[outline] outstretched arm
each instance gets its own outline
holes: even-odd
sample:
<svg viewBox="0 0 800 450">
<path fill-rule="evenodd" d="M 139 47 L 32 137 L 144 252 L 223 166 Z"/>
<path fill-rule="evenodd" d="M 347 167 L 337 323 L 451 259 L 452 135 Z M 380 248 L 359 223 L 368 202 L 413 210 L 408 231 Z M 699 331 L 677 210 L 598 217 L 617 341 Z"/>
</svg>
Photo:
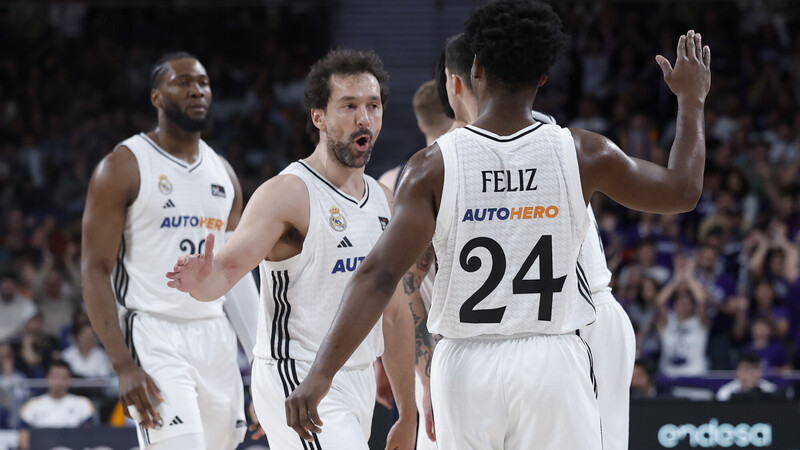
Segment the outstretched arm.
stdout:
<svg viewBox="0 0 800 450">
<path fill-rule="evenodd" d="M 332 326 L 322 344 L 308 376 L 286 401 L 287 422 L 304 440 L 312 439 L 310 432 L 321 433 L 321 421 L 317 412 L 317 406 L 329 389 L 333 376 L 342 366 L 375 324 L 394 292 L 400 279 L 429 245 L 435 229 L 436 216 L 443 180 L 444 168 L 439 147 L 435 144 L 413 156 L 403 174 L 395 203 L 393 218 L 373 249 L 362 263 L 348 284 Z"/>
<path fill-rule="evenodd" d="M 650 162 L 627 156 L 615 143 L 601 135 L 578 129 L 571 129 L 577 151 L 584 196 L 587 202 L 595 191 L 600 191 L 627 207 L 641 211 L 665 214 L 684 212 L 694 208 L 701 194 L 705 159 L 704 103 L 710 87 L 710 51 L 707 46 L 703 47 L 700 35 L 691 31 L 686 35 L 680 37 L 677 50 L 677 58 L 674 69 L 661 54 L 655 58 L 663 72 L 665 81 L 677 98 L 678 108 L 676 137 L 671 150 L 667 168 Z"/>
<path fill-rule="evenodd" d="M 304 183 L 295 176 L 283 175 L 271 179 L 258 188 L 249 201 L 235 230 L 223 248 L 216 256 L 213 251 L 214 245 L 213 235 L 207 236 L 204 254 L 198 255 L 186 255 L 179 258 L 172 272 L 167 273 L 169 286 L 191 294 L 196 299 L 202 301 L 213 301 L 228 292 L 233 285 L 265 259 L 281 237 L 291 228 L 302 229 L 303 236 L 308 225 L 308 195 L 298 195 L 307 192 Z"/>
</svg>

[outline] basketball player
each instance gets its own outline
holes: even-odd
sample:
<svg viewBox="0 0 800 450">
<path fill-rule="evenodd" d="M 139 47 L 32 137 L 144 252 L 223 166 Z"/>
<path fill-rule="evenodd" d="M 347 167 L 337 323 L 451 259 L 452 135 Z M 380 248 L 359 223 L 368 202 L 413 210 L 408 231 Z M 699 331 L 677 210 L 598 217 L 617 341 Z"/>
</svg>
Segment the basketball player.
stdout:
<svg viewBox="0 0 800 450">
<path fill-rule="evenodd" d="M 409 305 L 414 323 L 416 348 L 415 359 L 415 397 L 419 421 L 416 450 L 436 449 L 429 390 L 430 366 L 434 342 L 427 328 L 426 321 L 432 292 L 434 271 L 432 266 L 433 258 L 433 248 L 429 246 L 422 258 L 403 280 L 402 286 L 398 286 L 398 295 L 406 296 L 405 303 Z M 418 127 L 425 137 L 427 146 L 432 144 L 437 138 L 451 129 L 453 120 L 446 115 L 439 97 L 435 80 L 430 80 L 423 83 L 415 92 L 412 104 Z M 378 181 L 396 190 L 399 177 L 406 163 L 404 163 L 382 174 Z"/>
<path fill-rule="evenodd" d="M 309 443 L 300 439 L 286 423 L 284 400 L 304 379 L 339 306 L 346 283 L 382 233 L 391 215 L 392 193 L 363 171 L 381 129 L 383 108 L 388 97 L 388 77 L 378 56 L 371 51 L 333 50 L 314 64 L 306 79 L 306 100 L 311 119 L 309 130 L 316 147 L 311 157 L 295 162 L 255 191 L 234 234 L 218 255 L 213 255 L 214 236 L 209 236 L 202 256 L 180 257 L 167 283 L 202 301 L 212 300 L 227 290 L 232 283 L 259 264 L 262 283 L 262 299 L 252 376 L 252 390 L 256 413 L 273 449 L 367 449 L 376 389 L 372 363 L 381 353 L 401 416 L 387 437 L 387 448 L 412 449 L 416 425 L 413 392 L 413 327 L 408 305 L 391 301 L 380 325 L 371 327 L 366 338 L 335 378 L 331 395 L 319 404 L 318 422 L 330 424 L 325 433 L 309 435 Z"/>
<path fill-rule="evenodd" d="M 603 448 L 607 450 L 628 449 L 629 404 L 630 386 L 635 358 L 635 334 L 627 314 L 611 293 L 610 284 L 612 273 L 608 270 L 595 216 L 589 205 L 587 208 L 591 224 L 584 243 L 580 249 L 587 286 L 598 317 L 594 323 L 580 330 L 580 335 L 587 343 L 592 351 L 594 371 L 598 387 L 598 403 L 602 425 Z M 457 122 L 471 123 L 476 120 L 477 102 L 469 79 L 474 55 L 471 50 L 465 36 L 461 34 L 449 40 L 446 48 L 447 60 L 447 92 L 449 103 L 455 113 Z M 412 277 L 417 280 L 426 275 L 414 270 L 430 258 L 424 257 L 403 277 L 404 281 Z M 533 110 L 532 117 L 539 122 L 555 124 L 555 120 L 552 116 Z M 424 340 L 417 338 L 417 353 L 426 351 Z"/>
<path fill-rule="evenodd" d="M 164 56 L 151 73 L 151 102 L 158 112 L 158 126 L 154 131 L 137 134 L 120 143 L 97 167 L 91 179 L 83 219 L 83 243 L 82 272 L 85 302 L 91 323 L 103 343 L 118 376 L 121 401 L 139 425 L 137 432 L 141 449 L 234 449 L 243 439 L 246 429 L 241 378 L 238 367 L 236 334 L 223 310 L 223 292 L 210 303 L 199 304 L 186 294 L 164 287 L 163 269 L 169 269 L 179 255 L 202 252 L 207 233 L 223 241 L 226 230 L 233 230 L 239 221 L 243 203 L 240 185 L 231 167 L 199 137 L 210 123 L 209 110 L 212 100 L 209 78 L 202 64 L 193 56 L 183 52 Z M 248 295 L 257 296 L 253 278 L 239 277 Z M 125 338 L 117 317 L 117 303 L 125 315 Z M 242 337 L 244 347 L 250 338 Z"/>
<path fill-rule="evenodd" d="M 677 132 L 668 168 L 626 156 L 614 143 L 601 135 L 577 129 L 569 130 L 535 121 L 530 110 L 537 91 L 565 45 L 560 20 L 548 4 L 526 0 L 502 0 L 479 7 L 467 22 L 466 33 L 475 56 L 471 76 L 478 103 L 478 119 L 472 124 L 444 136 L 411 158 L 400 182 L 394 219 L 347 287 L 342 305 L 304 383 L 287 400 L 287 419 L 304 439 L 321 430 L 316 406 L 330 389 L 332 377 L 373 325 L 401 277 L 433 238 L 439 266 L 429 321 L 431 331 L 442 335 L 433 362 L 431 385 L 438 445 L 440 449 L 565 448 L 602 449 L 599 413 L 594 391 L 589 351 L 575 331 L 593 321 L 596 315 L 585 285 L 579 253 L 590 223 L 585 202 L 597 189 L 628 207 L 658 213 L 674 213 L 692 209 L 700 196 L 705 155 L 703 107 L 710 84 L 710 52 L 692 30 L 679 40 L 675 69 L 660 55 L 656 58 L 673 93 L 678 97 Z"/>
</svg>

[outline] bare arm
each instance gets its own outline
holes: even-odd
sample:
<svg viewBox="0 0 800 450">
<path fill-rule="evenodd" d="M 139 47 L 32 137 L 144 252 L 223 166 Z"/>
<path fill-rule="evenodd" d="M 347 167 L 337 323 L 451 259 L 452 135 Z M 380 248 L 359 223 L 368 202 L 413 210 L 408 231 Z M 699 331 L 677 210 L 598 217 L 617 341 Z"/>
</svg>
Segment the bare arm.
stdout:
<svg viewBox="0 0 800 450">
<path fill-rule="evenodd" d="M 202 301 L 211 301 L 225 294 L 237 282 L 260 263 L 276 245 L 281 237 L 291 228 L 302 229 L 303 236 L 308 226 L 308 196 L 299 193 L 307 193 L 305 185 L 299 178 L 287 174 L 270 179 L 256 190 L 245 209 L 233 235 L 217 255 L 213 254 L 214 240 L 213 235 L 207 236 L 204 254 L 180 256 L 173 271 L 167 274 L 169 286 L 191 294 L 196 299 Z"/>
<path fill-rule="evenodd" d="M 410 308 L 415 327 L 415 369 L 425 387 L 429 384 L 430 372 L 434 344 L 434 340 L 427 327 L 428 311 L 421 296 L 420 287 L 435 260 L 434 248 L 430 244 L 415 265 L 406 272 L 402 279 L 400 286 Z"/>
<path fill-rule="evenodd" d="M 234 187 L 234 199 L 228 219 L 226 231 L 231 231 L 235 230 L 240 220 L 242 215 L 244 202 L 242 188 L 238 178 L 235 172 L 229 162 L 223 158 L 222 159 L 223 163 Z"/>
<path fill-rule="evenodd" d="M 317 406 L 330 387 L 331 380 L 375 324 L 394 292 L 400 279 L 415 262 L 429 244 L 435 229 L 435 220 L 445 171 L 439 147 L 434 144 L 413 156 L 402 176 L 396 199 L 393 218 L 374 248 L 359 267 L 346 288 L 343 301 L 337 313 L 332 326 L 322 344 L 308 376 L 286 401 L 287 422 L 303 439 L 311 439 L 310 432 L 320 432 L 321 421 L 317 412 Z"/>
<path fill-rule="evenodd" d="M 125 222 L 127 208 L 137 196 L 139 185 L 138 167 L 134 155 L 126 148 L 122 146 L 104 158 L 96 169 L 90 181 L 82 224 L 82 250 L 81 269 L 83 292 L 88 316 L 93 327 L 104 346 L 113 368 L 119 377 L 120 397 L 127 414 L 127 405 L 135 405 L 145 427 L 153 427 L 158 416 L 154 408 L 155 400 L 160 399 L 154 383 L 135 363 L 126 346 L 117 316 L 116 299 L 111 286 L 110 275 L 115 265 Z"/>
<path fill-rule="evenodd" d="M 595 191 L 600 191 L 627 207 L 641 211 L 665 214 L 684 212 L 694 208 L 701 194 L 705 159 L 704 103 L 710 86 L 710 49 L 701 45 L 700 35 L 690 31 L 687 36 L 681 36 L 678 45 L 678 55 L 674 70 L 666 59 L 659 55 L 656 59 L 663 71 L 665 80 L 678 100 L 677 128 L 667 167 L 627 156 L 610 140 L 598 134 L 571 128 L 578 156 L 584 196 L 587 202 Z"/>
</svg>

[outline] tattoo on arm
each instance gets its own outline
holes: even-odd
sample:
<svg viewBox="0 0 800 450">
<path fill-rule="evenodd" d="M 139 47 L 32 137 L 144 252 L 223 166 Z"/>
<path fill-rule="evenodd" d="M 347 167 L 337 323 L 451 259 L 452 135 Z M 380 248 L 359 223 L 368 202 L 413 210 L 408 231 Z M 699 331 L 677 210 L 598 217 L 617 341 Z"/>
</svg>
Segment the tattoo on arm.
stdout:
<svg viewBox="0 0 800 450">
<path fill-rule="evenodd" d="M 402 280 L 404 291 L 407 295 L 411 295 L 418 289 L 429 270 L 432 264 L 435 260 L 435 253 L 432 245 L 429 245 L 417 262 L 415 266 L 417 270 L 409 270 L 403 278 Z"/>
<path fill-rule="evenodd" d="M 424 304 L 420 298 L 416 298 L 409 303 L 415 327 L 415 365 L 419 365 L 421 360 L 425 363 L 425 374 L 430 378 L 431 365 L 433 349 L 434 345 L 433 338 L 427 328 L 427 311 Z M 418 304 L 420 315 L 415 312 L 414 302 Z"/>
<path fill-rule="evenodd" d="M 427 273 L 435 260 L 435 252 L 431 243 L 422 255 L 417 261 L 416 265 L 420 270 L 422 272 Z"/>
</svg>

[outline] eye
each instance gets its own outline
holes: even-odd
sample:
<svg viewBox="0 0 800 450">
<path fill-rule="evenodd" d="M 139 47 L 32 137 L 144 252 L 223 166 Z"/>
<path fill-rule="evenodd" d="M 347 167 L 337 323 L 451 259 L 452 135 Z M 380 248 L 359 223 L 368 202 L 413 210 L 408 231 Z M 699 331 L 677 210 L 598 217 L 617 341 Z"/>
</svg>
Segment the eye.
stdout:
<svg viewBox="0 0 800 450">
<path fill-rule="evenodd" d="M 344 108 L 349 109 L 353 109 L 356 107 L 352 104 L 346 104 L 345 103 Z"/>
<path fill-rule="evenodd" d="M 373 109 L 377 110 L 378 108 L 379 110 L 379 105 L 376 103 L 371 105 Z"/>
</svg>

